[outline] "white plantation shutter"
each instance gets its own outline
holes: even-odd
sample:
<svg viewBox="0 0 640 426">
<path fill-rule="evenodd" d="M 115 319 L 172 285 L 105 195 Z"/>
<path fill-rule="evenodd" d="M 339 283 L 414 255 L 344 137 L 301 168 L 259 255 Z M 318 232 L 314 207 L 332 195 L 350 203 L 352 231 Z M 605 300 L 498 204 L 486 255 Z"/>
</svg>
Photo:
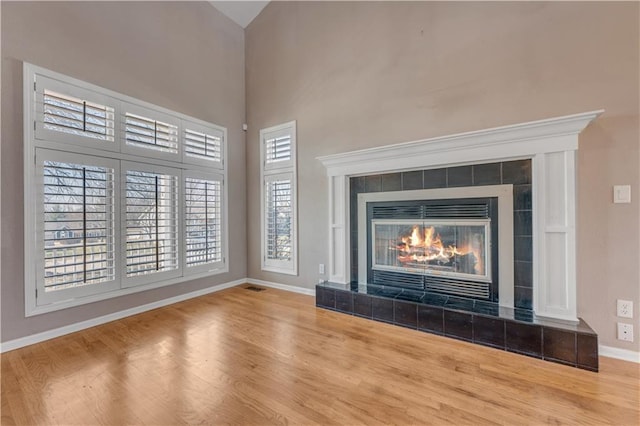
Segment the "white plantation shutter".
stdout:
<svg viewBox="0 0 640 426">
<path fill-rule="evenodd" d="M 296 218 L 297 210 L 295 151 L 295 121 L 261 131 L 262 177 L 262 270 L 291 274 L 297 274 L 297 222 Z"/>
<path fill-rule="evenodd" d="M 122 102 L 121 121 L 121 130 L 123 143 L 122 151 L 128 153 L 141 156 L 180 162 L 181 157 L 180 146 L 180 119 L 173 115 L 150 108 L 131 103 Z"/>
<path fill-rule="evenodd" d="M 265 139 L 266 166 L 273 165 L 274 163 L 285 162 L 290 162 L 292 158 L 291 135 L 287 134 L 278 136 Z"/>
<path fill-rule="evenodd" d="M 35 102 L 34 130 L 37 138 L 98 147 L 107 150 L 118 150 L 115 141 L 115 108 L 116 100 L 107 96 L 79 87 L 41 76 L 37 76 L 37 81 L 34 82 Z"/>
<path fill-rule="evenodd" d="M 222 181 L 218 179 L 204 179 L 193 177 L 185 177 L 185 261 L 187 268 L 191 268 L 201 265 L 210 266 L 223 261 L 222 235 L 223 231 L 222 202 Z"/>
<path fill-rule="evenodd" d="M 292 256 L 293 229 L 292 186 L 292 174 L 288 174 L 283 176 L 275 176 L 267 178 L 265 184 L 265 225 L 267 246 L 266 249 L 266 260 L 290 261 Z"/>
<path fill-rule="evenodd" d="M 41 150 L 38 154 L 38 163 L 41 174 L 41 197 L 39 226 L 43 259 L 38 276 L 39 287 L 42 291 L 42 299 L 51 301 L 69 296 L 60 294 L 61 290 L 74 291 L 78 294 L 88 291 L 107 291 L 113 287 L 107 284 L 114 282 L 116 278 L 114 242 L 115 170 L 113 166 L 109 167 L 109 161 L 95 160 L 80 156 Z M 103 288 L 88 290 L 84 287 L 97 287 Z"/>
<path fill-rule="evenodd" d="M 125 137 L 127 145 L 153 149 L 160 151 L 174 154 L 178 152 L 178 126 L 149 118 L 129 113 L 125 113 Z"/>
<path fill-rule="evenodd" d="M 217 162 L 222 162 L 222 153 L 221 151 L 222 139 L 221 135 L 212 135 L 210 134 L 197 132 L 186 128 L 185 133 L 185 151 L 187 156 L 205 159 Z"/>
<path fill-rule="evenodd" d="M 129 278 L 177 270 L 179 266 L 178 257 L 178 178 L 177 174 L 150 171 L 146 170 L 130 170 L 125 171 L 125 212 L 126 218 L 124 222 L 126 269 L 126 277 Z M 138 281 L 147 281 L 143 279 Z"/>
<path fill-rule="evenodd" d="M 51 130 L 103 140 L 113 141 L 114 135 L 114 109 L 109 107 L 45 89 L 43 99 L 43 128 Z"/>
</svg>

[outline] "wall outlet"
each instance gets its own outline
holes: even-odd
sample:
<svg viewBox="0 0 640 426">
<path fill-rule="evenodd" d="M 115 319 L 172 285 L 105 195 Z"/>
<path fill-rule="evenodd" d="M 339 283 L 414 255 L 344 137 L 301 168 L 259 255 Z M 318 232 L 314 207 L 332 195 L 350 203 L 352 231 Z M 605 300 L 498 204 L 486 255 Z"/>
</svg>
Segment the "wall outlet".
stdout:
<svg viewBox="0 0 640 426">
<path fill-rule="evenodd" d="M 633 342 L 633 324 L 621 323 L 620 322 L 616 324 L 618 329 L 617 338 L 620 340 L 624 341 Z"/>
<path fill-rule="evenodd" d="M 631 203 L 631 185 L 614 185 L 614 189 L 613 202 L 616 203 Z"/>
<path fill-rule="evenodd" d="M 633 302 L 631 301 L 618 299 L 617 302 L 617 315 L 618 317 L 629 318 L 633 318 Z"/>
<path fill-rule="evenodd" d="M 325 272 L 325 265 L 323 264 L 319 264 L 319 274 L 324 274 Z"/>
</svg>

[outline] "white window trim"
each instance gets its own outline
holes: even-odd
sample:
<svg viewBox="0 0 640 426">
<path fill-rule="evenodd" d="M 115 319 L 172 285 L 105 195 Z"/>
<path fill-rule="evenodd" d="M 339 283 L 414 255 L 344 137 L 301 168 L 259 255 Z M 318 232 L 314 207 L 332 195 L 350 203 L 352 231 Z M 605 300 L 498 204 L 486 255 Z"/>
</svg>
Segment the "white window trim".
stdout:
<svg viewBox="0 0 640 426">
<path fill-rule="evenodd" d="M 23 66 L 24 132 L 24 238 L 25 316 L 28 317 L 175 284 L 228 272 L 228 204 L 227 173 L 227 132 L 226 128 L 173 111 L 76 79 L 25 62 Z M 216 172 L 223 180 L 223 263 L 218 267 L 200 271 L 187 271 L 183 266 L 184 240 L 184 225 L 179 221 L 179 260 L 182 272 L 180 276 L 170 277 L 158 277 L 154 281 L 126 287 L 122 278 L 124 274 L 121 253 L 115 253 L 117 289 L 101 287 L 104 291 L 81 294 L 63 290 L 67 297 L 56 297 L 55 302 L 36 297 L 38 284 L 37 264 L 34 260 L 42 257 L 36 233 L 38 193 L 40 183 L 37 176 L 36 150 L 60 151 L 62 158 L 71 154 L 90 156 L 119 163 L 123 160 L 142 165 L 166 167 L 181 170 L 183 175 L 189 173 L 211 173 L 211 166 L 181 161 L 185 154 L 182 140 L 183 122 L 196 123 L 214 131 L 222 131 L 224 138 L 222 142 L 222 166 Z M 83 144 L 76 138 L 66 138 L 64 133 L 60 136 L 51 131 L 36 131 L 34 107 L 38 85 L 34 84 L 35 77 L 56 80 L 63 87 L 73 86 L 84 96 L 87 92 L 97 94 L 90 99 L 115 108 L 114 122 L 114 142 L 95 141 L 91 140 Z M 136 150 L 136 155 L 123 148 L 122 130 L 123 102 L 173 117 L 178 124 L 179 151 L 177 156 L 155 155 L 153 150 Z M 122 189 L 118 178 L 116 178 L 115 206 L 116 210 L 115 231 L 115 246 L 121 251 L 123 242 L 120 225 L 121 199 Z M 178 214 L 183 214 L 184 198 L 179 195 Z M 180 195 L 183 181 L 179 174 L 178 189 Z M 120 165 L 115 174 L 121 176 Z"/>
<path fill-rule="evenodd" d="M 261 205 L 261 269 L 265 271 L 298 276 L 298 250 L 297 175 L 297 165 L 296 120 L 260 130 L 260 144 L 261 162 L 260 183 L 261 189 L 260 193 Z M 277 176 L 281 176 L 287 174 L 292 174 L 292 186 L 291 190 L 292 198 L 292 252 L 290 261 L 268 260 L 266 254 L 266 223 L 265 188 L 267 181 Z M 266 165 L 266 154 L 265 139 L 284 135 L 289 133 L 291 137 L 291 160 L 274 163 Z"/>
</svg>

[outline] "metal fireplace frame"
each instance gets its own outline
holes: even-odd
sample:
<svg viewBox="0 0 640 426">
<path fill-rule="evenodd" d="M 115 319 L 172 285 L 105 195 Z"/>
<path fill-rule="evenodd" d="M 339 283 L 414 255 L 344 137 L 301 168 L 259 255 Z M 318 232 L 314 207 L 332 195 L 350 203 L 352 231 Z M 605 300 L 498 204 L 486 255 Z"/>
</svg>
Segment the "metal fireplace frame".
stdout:
<svg viewBox="0 0 640 426">
<path fill-rule="evenodd" d="M 514 259 L 513 236 L 513 184 L 497 185 L 433 189 L 364 193 L 358 194 L 358 284 L 365 287 L 370 280 L 370 262 L 368 262 L 368 252 L 372 249 L 368 240 L 368 204 L 373 203 L 433 200 L 440 202 L 447 200 L 477 199 L 481 198 L 486 199 L 497 198 L 497 225 L 498 233 L 497 238 L 493 238 L 493 243 L 497 245 L 497 274 L 498 286 L 497 290 L 499 306 L 514 308 Z"/>
</svg>

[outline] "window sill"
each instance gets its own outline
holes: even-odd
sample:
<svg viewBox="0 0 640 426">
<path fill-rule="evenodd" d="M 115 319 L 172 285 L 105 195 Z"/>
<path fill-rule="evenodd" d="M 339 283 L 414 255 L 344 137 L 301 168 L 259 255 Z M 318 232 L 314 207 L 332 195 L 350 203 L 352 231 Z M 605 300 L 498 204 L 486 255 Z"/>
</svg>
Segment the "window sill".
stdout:
<svg viewBox="0 0 640 426">
<path fill-rule="evenodd" d="M 164 287 L 180 283 L 191 281 L 202 278 L 211 277 L 228 272 L 230 268 L 226 265 L 223 267 L 210 271 L 188 275 L 157 282 L 118 289 L 118 290 L 81 297 L 43 305 L 29 306 L 28 301 L 25 310 L 25 316 L 28 317 L 34 316 L 83 305 L 141 292 Z"/>
</svg>

